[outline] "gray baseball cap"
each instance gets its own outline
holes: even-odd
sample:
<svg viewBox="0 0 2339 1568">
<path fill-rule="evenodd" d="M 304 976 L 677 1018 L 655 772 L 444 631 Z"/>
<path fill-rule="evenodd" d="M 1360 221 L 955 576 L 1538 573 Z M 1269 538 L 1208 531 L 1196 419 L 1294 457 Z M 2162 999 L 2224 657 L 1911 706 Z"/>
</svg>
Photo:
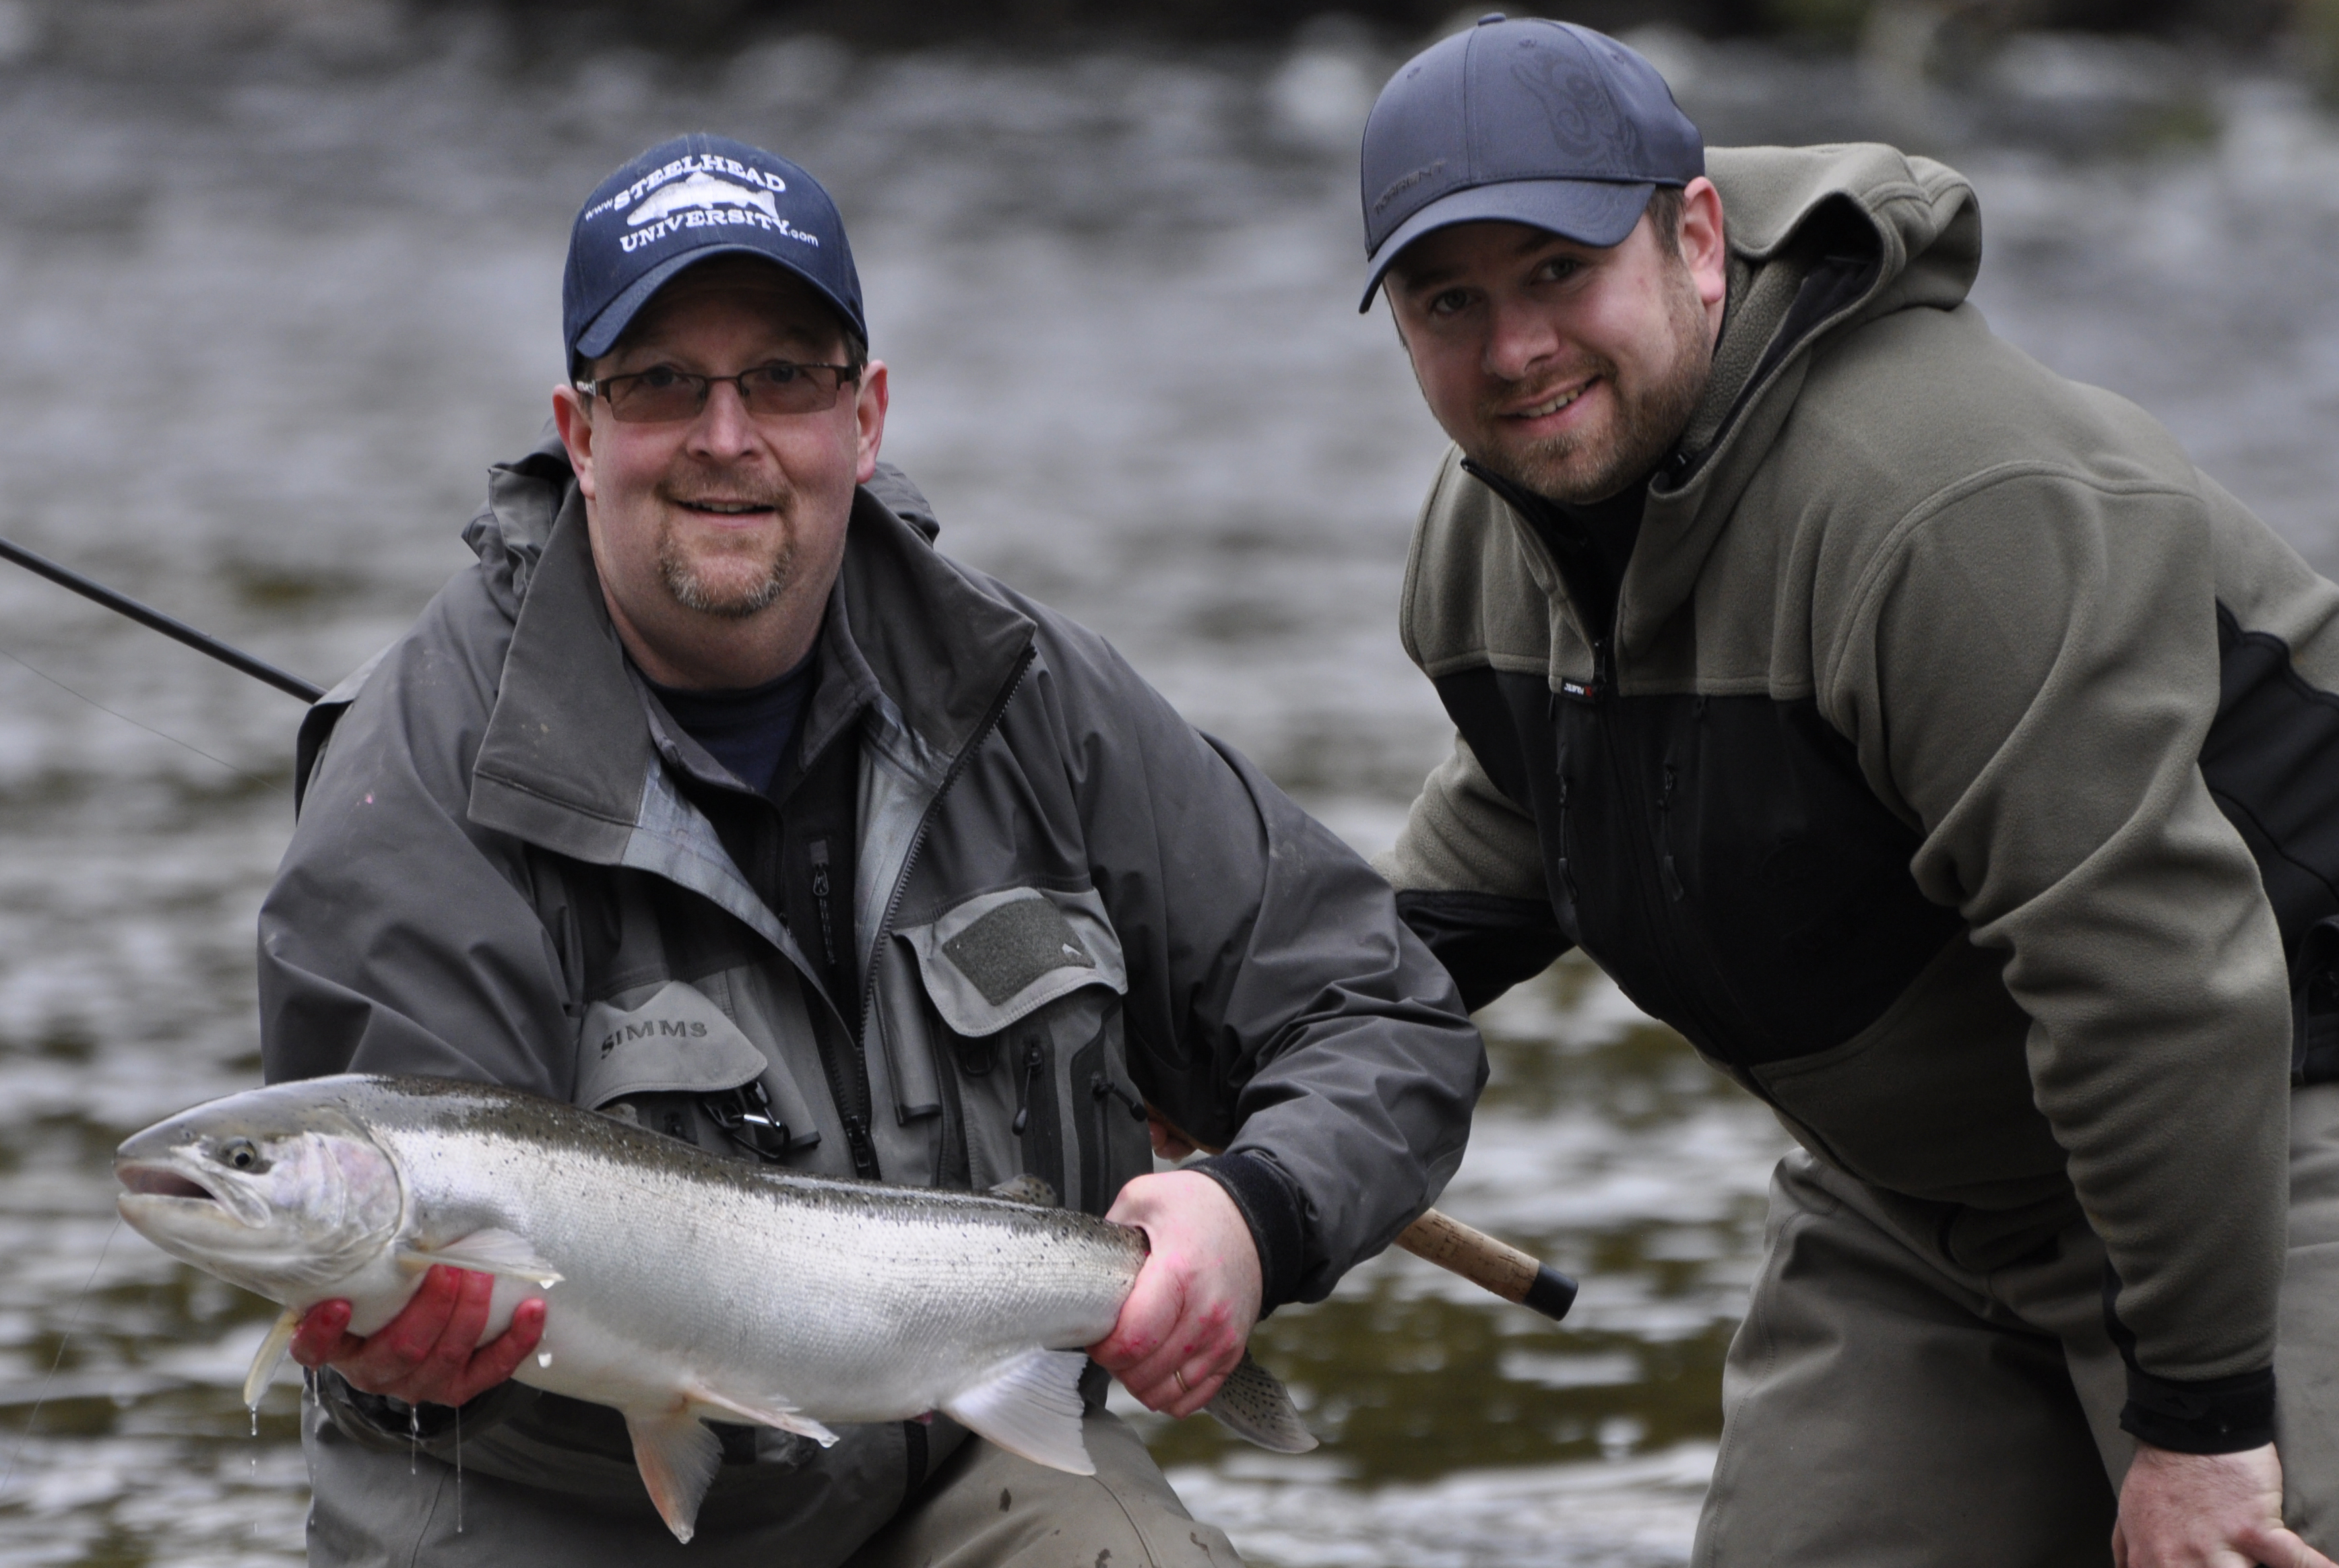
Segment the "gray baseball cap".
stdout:
<svg viewBox="0 0 2339 1568">
<path fill-rule="evenodd" d="M 1654 68 L 1637 53 L 1604 35 L 1573 24 L 1494 15 L 1431 46 L 1401 67 L 1381 92 L 1365 127 L 1360 169 L 1368 276 L 1359 309 L 1367 311 L 1386 272 L 1408 243 L 1433 230 L 1469 222 L 1496 220 L 1525 223 L 1599 249 L 1618 244 L 1631 232 L 1657 185 L 1683 186 L 1704 173 L 1703 141 Z"/>
</svg>

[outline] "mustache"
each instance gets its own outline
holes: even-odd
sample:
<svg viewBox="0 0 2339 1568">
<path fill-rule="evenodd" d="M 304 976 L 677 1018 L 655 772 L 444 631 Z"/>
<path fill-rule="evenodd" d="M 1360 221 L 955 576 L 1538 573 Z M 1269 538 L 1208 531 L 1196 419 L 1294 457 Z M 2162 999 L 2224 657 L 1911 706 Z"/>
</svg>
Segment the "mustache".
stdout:
<svg viewBox="0 0 2339 1568">
<path fill-rule="evenodd" d="M 660 500 L 676 505 L 693 505 L 711 502 L 764 507 L 785 515 L 794 497 L 794 489 L 784 482 L 775 482 L 770 475 L 749 470 L 692 465 L 686 471 L 671 474 L 657 484 L 655 491 Z"/>
<path fill-rule="evenodd" d="M 1584 390 L 1600 379 L 1614 380 L 1616 370 L 1611 362 L 1595 360 L 1558 371 L 1547 371 L 1534 378 L 1502 383 L 1500 390 L 1480 400 L 1480 416 L 1489 420 L 1505 417 L 1511 411 L 1541 404 L 1568 388 Z"/>
</svg>

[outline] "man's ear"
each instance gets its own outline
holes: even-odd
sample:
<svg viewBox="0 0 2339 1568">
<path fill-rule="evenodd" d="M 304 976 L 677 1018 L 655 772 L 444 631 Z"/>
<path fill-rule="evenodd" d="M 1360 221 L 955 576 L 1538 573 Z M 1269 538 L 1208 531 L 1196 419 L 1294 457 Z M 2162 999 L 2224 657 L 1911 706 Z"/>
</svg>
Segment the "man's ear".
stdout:
<svg viewBox="0 0 2339 1568">
<path fill-rule="evenodd" d="M 587 395 L 571 383 L 563 382 L 553 388 L 553 411 L 556 426 L 566 449 L 582 496 L 588 500 L 597 499 L 597 487 L 593 466 L 593 424 Z"/>
<path fill-rule="evenodd" d="M 1697 286 L 1700 296 L 1718 330 L 1720 314 L 1727 294 L 1725 218 L 1719 192 L 1710 180 L 1701 175 L 1683 188 L 1679 236 L 1679 251 Z"/>
<path fill-rule="evenodd" d="M 887 369 L 882 361 L 871 360 L 865 365 L 857 391 L 854 411 L 857 429 L 856 482 L 864 484 L 873 477 L 878 459 L 889 401 Z"/>
</svg>

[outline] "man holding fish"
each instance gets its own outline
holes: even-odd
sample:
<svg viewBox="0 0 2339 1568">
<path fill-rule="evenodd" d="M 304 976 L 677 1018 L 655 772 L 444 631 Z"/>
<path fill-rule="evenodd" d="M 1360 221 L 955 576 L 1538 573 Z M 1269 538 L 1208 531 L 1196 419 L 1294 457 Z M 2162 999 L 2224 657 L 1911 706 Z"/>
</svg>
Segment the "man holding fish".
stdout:
<svg viewBox="0 0 2339 1568">
<path fill-rule="evenodd" d="M 1575 945 L 1777 1114 L 1801 1146 L 1775 1172 L 1765 1262 L 1725 1371 L 1722 1441 L 1693 1560 L 1701 1568 L 1999 1564 L 2330 1568 L 2339 1513 L 2339 593 L 2122 399 L 2060 380 L 1995 338 L 1965 299 L 1981 260 L 1976 192 L 1954 170 L 1881 145 L 1707 150 L 1646 60 L 1587 28 L 1493 15 L 1430 48 L 1386 86 L 1363 138 L 1367 307 L 1383 291 L 1430 410 L 1455 442 L 1425 505 L 1407 577 L 1402 632 L 1459 731 L 1387 863 L 1405 909 L 1476 1007 Z"/>
<path fill-rule="evenodd" d="M 576 221 L 563 291 L 569 378 L 553 392 L 558 439 L 496 473 L 466 538 L 479 554 L 398 644 L 317 705 L 301 734 L 302 817 L 261 919 L 263 1043 L 271 1082 L 356 1071 L 473 1080 L 529 1091 L 778 1170 L 978 1190 L 1035 1178 L 1065 1206 L 1141 1228 L 1151 1247 L 1095 1358 L 1150 1407 L 1184 1416 L 1215 1398 L 1262 1312 L 1323 1294 L 1427 1206 L 1456 1166 L 1485 1061 L 1452 987 L 1367 866 L 1240 758 L 1188 727 L 1100 639 L 936 551 L 928 507 L 904 477 L 877 463 L 888 400 L 842 222 L 810 175 L 758 148 L 696 135 L 653 150 L 603 182 Z M 633 1470 L 641 1435 L 613 1409 L 510 1381 L 563 1307 L 559 1290 L 523 1302 L 488 1342 L 496 1277 L 439 1266 L 391 1321 L 355 1336 L 346 1302 L 314 1307 L 292 1343 L 311 1375 L 303 1424 L 314 1484 L 312 1563 L 1229 1563 L 1225 1537 L 1189 1519 L 1133 1435 L 1101 1408 L 1102 1376 L 1081 1380 L 1089 1478 L 1022 1460 L 943 1415 L 845 1426 L 826 1447 L 772 1423 L 729 1425 L 695 1542 L 678 1546 Z M 687 1237 L 635 1233 L 612 1211 L 610 1234 L 693 1267 Z M 1150 1174 L 1153 1141 L 1224 1148 L 1194 1166 Z"/>
</svg>

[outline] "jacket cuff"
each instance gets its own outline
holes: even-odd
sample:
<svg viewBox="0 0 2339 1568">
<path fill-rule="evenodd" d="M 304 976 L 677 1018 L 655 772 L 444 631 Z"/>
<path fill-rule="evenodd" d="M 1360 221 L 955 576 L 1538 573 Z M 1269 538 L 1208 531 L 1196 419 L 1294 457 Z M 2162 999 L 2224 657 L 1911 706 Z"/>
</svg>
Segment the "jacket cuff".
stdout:
<svg viewBox="0 0 2339 1568">
<path fill-rule="evenodd" d="M 2127 1370 L 2128 1399 L 2118 1419 L 2121 1429 L 2154 1446 L 2188 1454 L 2216 1454 L 2244 1451 L 2269 1445 L 2275 1438 L 2275 1383 L 2272 1368 L 2222 1378 L 2181 1382 L 2156 1377 L 2130 1366 Z"/>
<path fill-rule="evenodd" d="M 1308 1230 L 1305 1200 L 1291 1179 L 1269 1159 L 1254 1152 L 1238 1151 L 1201 1159 L 1184 1167 L 1210 1177 L 1229 1193 L 1250 1230 L 1259 1257 L 1262 1290 L 1259 1316 L 1264 1318 L 1277 1307 L 1298 1297 L 1305 1267 Z"/>
</svg>

